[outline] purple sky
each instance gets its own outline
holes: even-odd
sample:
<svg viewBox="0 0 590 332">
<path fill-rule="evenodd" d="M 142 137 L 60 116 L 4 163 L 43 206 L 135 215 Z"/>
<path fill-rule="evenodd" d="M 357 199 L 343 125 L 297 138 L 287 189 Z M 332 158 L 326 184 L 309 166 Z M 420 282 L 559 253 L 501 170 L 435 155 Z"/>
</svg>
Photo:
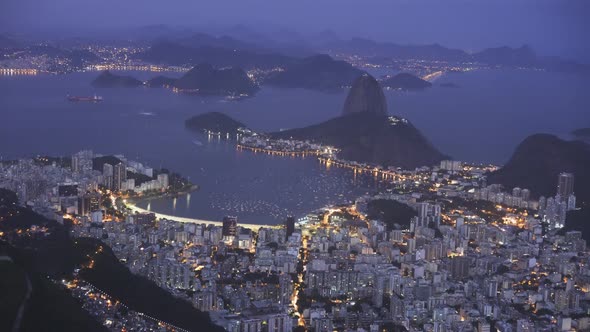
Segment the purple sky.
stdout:
<svg viewBox="0 0 590 332">
<path fill-rule="evenodd" d="M 560 55 L 590 62 L 590 49 L 585 35 L 590 29 L 590 23 L 586 19 L 590 14 L 590 1 L 586 0 L 41 0 L 40 0 L 0 0 L 0 30 L 15 33 L 66 32 L 81 34 L 102 29 L 130 28 L 153 24 L 165 24 L 197 28 L 201 30 L 243 24 L 261 29 L 271 29 L 279 25 L 304 34 L 309 34 L 329 28 L 343 37 L 357 36 L 401 43 L 438 43 L 448 46 L 472 50 L 502 45 L 519 46 L 526 43 L 532 45 L 539 53 Z"/>
</svg>

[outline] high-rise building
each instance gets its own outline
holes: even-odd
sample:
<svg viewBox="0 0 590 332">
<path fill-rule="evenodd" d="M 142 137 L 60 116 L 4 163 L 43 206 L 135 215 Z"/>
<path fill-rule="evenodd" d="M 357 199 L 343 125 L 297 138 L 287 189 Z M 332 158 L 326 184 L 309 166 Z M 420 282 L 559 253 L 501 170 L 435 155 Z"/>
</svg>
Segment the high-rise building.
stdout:
<svg viewBox="0 0 590 332">
<path fill-rule="evenodd" d="M 121 190 L 122 186 L 122 185 L 127 179 L 127 174 L 126 167 L 123 163 L 119 163 L 113 167 L 113 184 L 112 186 L 113 190 Z"/>
<path fill-rule="evenodd" d="M 73 155 L 71 161 L 71 168 L 74 173 L 79 173 L 81 170 L 81 161 L 78 155 Z"/>
<path fill-rule="evenodd" d="M 222 236 L 236 236 L 237 232 L 237 217 L 231 216 L 227 216 L 223 218 L 222 232 Z"/>
<path fill-rule="evenodd" d="M 441 169 L 450 171 L 454 173 L 460 171 L 462 168 L 462 164 L 460 161 L 444 160 L 442 162 L 441 160 L 440 167 Z"/>
<path fill-rule="evenodd" d="M 285 221 L 286 235 L 287 240 L 294 232 L 295 230 L 295 218 L 291 216 L 288 216 Z"/>
<path fill-rule="evenodd" d="M 88 171 L 92 170 L 92 166 L 93 152 L 90 150 L 83 150 L 71 156 L 71 165 L 72 171 L 76 173 Z"/>
<path fill-rule="evenodd" d="M 428 227 L 430 223 L 434 223 L 436 225 L 440 225 L 441 211 L 441 206 L 437 204 L 430 204 L 426 202 L 423 202 L 418 204 L 418 211 L 417 226 L 422 227 Z"/>
<path fill-rule="evenodd" d="M 103 184 L 106 188 L 111 189 L 113 188 L 113 181 L 114 169 L 112 165 L 105 163 L 103 166 L 103 175 L 104 179 L 103 180 Z"/>
<path fill-rule="evenodd" d="M 564 172 L 559 174 L 558 178 L 557 195 L 559 195 L 560 199 L 566 201 L 569 197 L 571 195 L 574 193 L 574 175 L 571 173 L 566 173 Z"/>
<path fill-rule="evenodd" d="M 169 186 L 169 175 L 166 173 L 165 173 L 158 174 L 157 179 L 157 180 L 159 183 L 161 188 L 163 189 L 167 189 Z"/>
<path fill-rule="evenodd" d="M 513 188 L 512 192 L 512 196 L 516 197 L 520 197 L 521 195 L 522 189 L 518 187 L 514 187 L 516 188 Z"/>
<path fill-rule="evenodd" d="M 99 192 L 91 192 L 85 194 L 78 198 L 78 215 L 89 216 L 92 212 L 99 211 L 101 208 L 102 198 Z"/>
<path fill-rule="evenodd" d="M 469 266 L 470 262 L 469 258 L 465 257 L 455 257 L 450 260 L 450 271 L 454 279 L 461 279 L 466 278 L 469 274 Z"/>
</svg>

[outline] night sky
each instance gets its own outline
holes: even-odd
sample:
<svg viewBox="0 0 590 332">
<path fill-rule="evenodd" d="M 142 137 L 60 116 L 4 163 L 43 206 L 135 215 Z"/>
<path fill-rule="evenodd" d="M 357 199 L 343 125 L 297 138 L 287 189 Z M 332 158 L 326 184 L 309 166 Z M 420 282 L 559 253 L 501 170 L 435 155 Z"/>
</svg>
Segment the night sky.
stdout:
<svg viewBox="0 0 590 332">
<path fill-rule="evenodd" d="M 354 36 L 371 38 L 376 40 L 418 44 L 433 43 L 475 51 L 484 48 L 504 45 L 515 46 L 529 44 L 541 55 L 558 55 L 590 63 L 590 47 L 586 41 L 586 34 L 590 29 L 590 22 L 586 19 L 590 13 L 590 1 L 582 0 L 354 0 L 133 0 L 0 0 L 0 32 L 19 33 L 31 35 L 78 36 L 93 32 L 139 27 L 154 24 L 164 24 L 189 27 L 203 31 L 222 31 L 223 27 L 241 24 L 264 31 L 277 30 L 285 28 L 308 36 L 326 29 L 332 30 L 345 39 Z"/>
</svg>

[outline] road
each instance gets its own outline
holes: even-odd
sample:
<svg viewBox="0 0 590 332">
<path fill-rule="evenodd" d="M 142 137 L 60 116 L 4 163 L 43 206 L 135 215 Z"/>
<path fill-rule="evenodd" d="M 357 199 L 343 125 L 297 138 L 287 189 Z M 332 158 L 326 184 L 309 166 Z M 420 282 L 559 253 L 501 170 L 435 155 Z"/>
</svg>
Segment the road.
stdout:
<svg viewBox="0 0 590 332">
<path fill-rule="evenodd" d="M 134 212 L 145 213 L 154 213 L 158 219 L 164 219 L 176 221 L 184 223 L 209 224 L 217 226 L 222 226 L 222 222 L 193 218 L 180 217 L 158 213 L 144 209 L 138 207 L 126 201 L 125 203 L 127 207 Z M 243 223 L 239 223 L 238 226 L 242 227 L 256 231 L 262 227 L 268 228 L 277 227 L 276 225 L 264 225 Z"/>
</svg>

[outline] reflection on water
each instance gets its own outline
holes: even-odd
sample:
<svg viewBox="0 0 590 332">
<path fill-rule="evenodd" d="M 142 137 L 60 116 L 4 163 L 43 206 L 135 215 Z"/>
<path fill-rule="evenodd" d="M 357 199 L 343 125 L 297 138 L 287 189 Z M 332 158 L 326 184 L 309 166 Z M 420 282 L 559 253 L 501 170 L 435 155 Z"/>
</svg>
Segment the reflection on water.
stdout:
<svg viewBox="0 0 590 332">
<path fill-rule="evenodd" d="M 165 167 L 188 177 L 201 188 L 187 197 L 157 199 L 141 203 L 140 207 L 167 214 L 218 221 L 226 214 L 237 215 L 241 220 L 256 223 L 278 223 L 288 214 L 297 215 L 328 204 L 343 203 L 385 185 L 370 175 L 339 168 L 335 164 L 323 166 L 314 158 L 286 158 L 236 151 L 235 145 L 217 137 L 207 137 L 184 130 L 184 121 L 191 116 L 212 111 L 225 112 L 255 130 L 268 131 L 306 126 L 339 116 L 347 91 L 331 94 L 298 89 L 274 89 L 265 87 L 253 98 L 233 103 L 221 102 L 219 98 L 204 98 L 172 94 L 168 89 L 105 89 L 97 92 L 90 84 L 98 73 L 75 73 L 60 76 L 40 75 L 32 77 L 0 77 L 0 116 L 11 121 L 0 121 L 0 158 L 7 159 L 39 155 L 67 156 L 84 148 L 107 154 L 121 154 L 156 168 Z M 407 118 L 440 150 L 458 160 L 504 163 L 522 138 L 537 132 L 566 133 L 587 122 L 587 111 L 590 107 L 590 94 L 585 93 L 590 79 L 581 75 L 524 71 L 484 71 L 442 76 L 432 88 L 421 92 L 385 91 L 390 113 Z M 66 95 L 91 95 L 98 92 L 105 98 L 101 104 L 67 102 Z M 460 88 L 448 90 L 437 85 L 446 82 L 456 83 Z M 130 73 L 140 79 L 151 78 L 151 74 Z M 97 131 L 97 122 L 106 124 Z M 498 134 L 497 128 L 503 128 L 502 135 Z M 115 119 L 105 123 L 104 118 Z"/>
</svg>

